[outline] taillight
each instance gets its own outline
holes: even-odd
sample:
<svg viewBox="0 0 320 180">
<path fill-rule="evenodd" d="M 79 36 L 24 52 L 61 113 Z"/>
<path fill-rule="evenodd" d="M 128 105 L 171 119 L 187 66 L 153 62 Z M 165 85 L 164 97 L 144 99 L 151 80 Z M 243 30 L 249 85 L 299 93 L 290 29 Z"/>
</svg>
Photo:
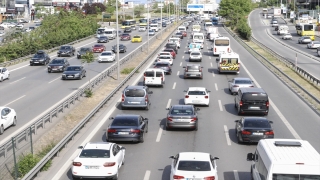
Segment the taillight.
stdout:
<svg viewBox="0 0 320 180">
<path fill-rule="evenodd" d="M 269 106 L 269 102 L 267 100 L 266 105 L 268 108 Z"/>
<path fill-rule="evenodd" d="M 116 133 L 116 129 L 108 129 L 108 131 L 106 132 L 111 133 Z"/>
<path fill-rule="evenodd" d="M 161 81 L 163 81 L 163 75 L 161 75 Z"/>
<path fill-rule="evenodd" d="M 80 162 L 73 162 L 73 166 L 81 166 L 83 164 Z"/>
<path fill-rule="evenodd" d="M 138 129 L 131 129 L 131 132 L 134 133 L 140 133 L 140 130 Z"/>
<path fill-rule="evenodd" d="M 105 167 L 111 167 L 115 165 L 117 163 L 113 162 L 107 162 L 102 165 Z"/>
<path fill-rule="evenodd" d="M 186 95 L 185 98 L 189 98 L 189 95 Z"/>
<path fill-rule="evenodd" d="M 146 79 L 146 73 L 144 73 L 144 82 Z"/>
<path fill-rule="evenodd" d="M 202 72 L 202 69 L 200 67 L 199 72 Z"/>
<path fill-rule="evenodd" d="M 267 131 L 269 132 L 265 132 L 265 135 L 274 135 L 274 132 L 272 131 Z"/>
<path fill-rule="evenodd" d="M 184 179 L 184 176 L 174 175 L 173 178 L 174 180 L 177 179 Z"/>
<path fill-rule="evenodd" d="M 197 120 L 197 118 L 195 117 L 193 118 L 192 118 L 191 122 L 193 122 Z"/>
<path fill-rule="evenodd" d="M 125 96 L 124 98 L 124 94 L 122 94 L 122 96 L 121 101 L 124 102 Z"/>
<path fill-rule="evenodd" d="M 214 52 L 216 52 L 216 48 L 214 48 Z"/>
<path fill-rule="evenodd" d="M 208 99 L 209 97 L 210 96 L 205 96 L 205 99 Z"/>
<path fill-rule="evenodd" d="M 230 48 L 228 48 L 227 51 L 230 52 Z"/>
<path fill-rule="evenodd" d="M 148 99 L 148 95 L 146 95 L 145 100 L 147 103 Z"/>
<path fill-rule="evenodd" d="M 239 105 L 242 106 L 243 104 L 242 100 L 241 102 L 240 100 Z"/>
<path fill-rule="evenodd" d="M 210 177 L 205 177 L 204 180 L 215 180 L 215 176 L 208 176 Z"/>
<path fill-rule="evenodd" d="M 174 119 L 171 117 L 167 117 L 167 120 L 172 121 Z"/>
<path fill-rule="evenodd" d="M 242 132 L 241 130 L 241 134 L 246 135 L 250 135 L 251 133 L 251 132 L 243 130 Z"/>
</svg>

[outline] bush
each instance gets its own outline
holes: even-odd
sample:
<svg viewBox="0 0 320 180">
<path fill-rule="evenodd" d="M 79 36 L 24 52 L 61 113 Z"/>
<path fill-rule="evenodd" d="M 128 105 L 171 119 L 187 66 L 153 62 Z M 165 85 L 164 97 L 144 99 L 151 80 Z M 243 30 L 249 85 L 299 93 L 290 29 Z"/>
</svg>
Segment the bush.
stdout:
<svg viewBox="0 0 320 180">
<path fill-rule="evenodd" d="M 85 96 L 89 98 L 93 96 L 93 91 L 90 89 L 86 89 L 84 92 L 84 94 L 87 95 Z"/>
<path fill-rule="evenodd" d="M 250 40 L 251 36 L 251 29 L 248 24 L 247 21 L 247 19 L 243 18 L 241 18 L 240 21 L 237 26 L 237 30 L 241 37 L 247 40 Z"/>
<path fill-rule="evenodd" d="M 122 70 L 121 73 L 122 74 L 129 74 L 136 68 L 126 68 Z"/>
</svg>

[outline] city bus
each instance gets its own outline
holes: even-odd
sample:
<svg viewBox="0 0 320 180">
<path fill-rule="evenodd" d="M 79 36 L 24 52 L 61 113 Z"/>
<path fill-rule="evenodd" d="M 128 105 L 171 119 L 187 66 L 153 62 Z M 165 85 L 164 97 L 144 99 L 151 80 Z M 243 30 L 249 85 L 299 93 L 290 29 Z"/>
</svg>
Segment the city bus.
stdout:
<svg viewBox="0 0 320 180">
<path fill-rule="evenodd" d="M 315 26 L 316 28 L 315 24 L 311 24 L 301 23 L 299 24 L 298 24 L 294 27 L 296 27 L 297 34 L 301 36 L 310 36 L 311 40 L 315 40 Z"/>
<path fill-rule="evenodd" d="M 221 53 L 230 53 L 231 51 L 230 43 L 230 39 L 227 37 L 218 37 L 216 38 L 215 39 L 213 45 L 213 55 L 216 56 L 214 55 L 219 55 Z"/>
<path fill-rule="evenodd" d="M 134 19 L 130 20 L 124 20 L 122 23 L 121 29 L 122 28 L 123 29 L 127 27 L 135 28 L 136 22 L 136 20 L 132 20 Z"/>
<path fill-rule="evenodd" d="M 147 18 L 143 18 L 139 20 L 139 26 L 147 26 L 148 24 L 148 19 Z"/>
</svg>

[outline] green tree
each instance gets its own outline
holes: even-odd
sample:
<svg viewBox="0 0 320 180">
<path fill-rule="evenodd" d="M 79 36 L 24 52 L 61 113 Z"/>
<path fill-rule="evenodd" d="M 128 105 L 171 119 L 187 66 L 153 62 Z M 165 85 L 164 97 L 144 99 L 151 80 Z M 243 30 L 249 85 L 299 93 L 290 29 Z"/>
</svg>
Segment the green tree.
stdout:
<svg viewBox="0 0 320 180">
<path fill-rule="evenodd" d="M 106 12 L 112 14 L 116 11 L 116 1 L 118 4 L 118 11 L 120 10 L 121 4 L 119 1 L 115 0 L 108 0 L 107 4 L 106 5 L 107 9 L 106 7 Z"/>
<path fill-rule="evenodd" d="M 140 6 L 135 6 L 134 9 L 134 13 L 136 17 L 141 17 L 141 16 L 145 11 L 144 6 L 142 5 L 138 5 Z"/>
<path fill-rule="evenodd" d="M 82 56 L 82 60 L 81 58 L 82 63 L 87 63 L 89 68 L 90 63 L 94 62 L 95 58 L 94 53 L 92 52 L 87 52 L 86 54 Z M 87 90 L 86 88 L 85 93 L 87 97 L 91 97 L 93 94 L 92 89 L 90 88 L 88 89 Z M 89 85 L 91 80 L 89 75 L 88 73 Z"/>
</svg>

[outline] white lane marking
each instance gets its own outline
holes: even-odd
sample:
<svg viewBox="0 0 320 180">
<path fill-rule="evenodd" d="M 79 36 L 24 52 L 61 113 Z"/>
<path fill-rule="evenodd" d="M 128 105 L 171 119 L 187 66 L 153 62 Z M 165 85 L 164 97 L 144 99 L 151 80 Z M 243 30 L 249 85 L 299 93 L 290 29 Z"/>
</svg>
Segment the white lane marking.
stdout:
<svg viewBox="0 0 320 180">
<path fill-rule="evenodd" d="M 11 72 L 21 69 L 25 67 L 30 66 L 29 64 L 27 65 L 25 65 L 11 70 L 9 71 Z"/>
<path fill-rule="evenodd" d="M 214 78 L 215 76 L 214 71 L 212 71 L 212 74 Z"/>
<path fill-rule="evenodd" d="M 11 84 L 15 83 L 21 80 L 27 78 L 25 77 L 22 78 L 17 80 L 10 83 Z"/>
<path fill-rule="evenodd" d="M 149 180 L 151 172 L 152 171 L 147 170 L 146 172 L 143 180 Z"/>
<path fill-rule="evenodd" d="M 296 139 L 301 139 L 301 138 L 291 125 L 288 121 L 284 116 L 273 102 L 269 96 L 269 98 L 270 104 L 283 122 L 286 126 L 288 129 Z M 244 65 L 245 64 L 242 64 L 242 68 L 246 71 L 249 76 L 255 83 L 258 88 L 262 88 L 261 87 L 252 75 L 247 69 Z"/>
<path fill-rule="evenodd" d="M 24 95 L 12 101 L 5 105 L 3 106 L 7 106 L 25 97 L 27 95 Z"/>
<path fill-rule="evenodd" d="M 184 57 L 185 56 L 182 56 L 182 60 Z M 181 61 L 181 63 L 182 63 L 182 62 Z"/>
<path fill-rule="evenodd" d="M 210 66 L 213 67 L 213 64 L 211 63 L 210 62 Z"/>
<path fill-rule="evenodd" d="M 169 99 L 167 104 L 166 108 L 170 108 L 171 100 L 172 99 Z"/>
<path fill-rule="evenodd" d="M 223 109 L 222 105 L 221 100 L 218 100 L 220 111 L 223 111 Z"/>
<path fill-rule="evenodd" d="M 59 77 L 55 79 L 47 83 L 51 83 L 59 79 L 61 79 L 61 77 Z"/>
<path fill-rule="evenodd" d="M 177 76 L 179 76 L 179 72 L 181 71 L 178 71 L 177 74 Z"/>
<path fill-rule="evenodd" d="M 218 91 L 218 87 L 217 83 L 215 83 L 215 87 L 216 91 Z"/>
<path fill-rule="evenodd" d="M 234 174 L 234 176 L 235 180 L 240 180 L 239 175 L 237 170 L 233 170 Z"/>
<path fill-rule="evenodd" d="M 180 62 L 180 66 L 182 66 L 182 62 Z"/>
<path fill-rule="evenodd" d="M 157 139 L 156 137 L 156 142 L 160 142 L 161 137 L 163 129 L 163 125 L 162 124 L 158 132 Z"/>
<path fill-rule="evenodd" d="M 231 142 L 228 129 L 226 125 L 224 125 L 224 132 L 226 137 L 227 143 L 230 147 L 231 146 Z"/>
<path fill-rule="evenodd" d="M 173 88 L 174 90 L 176 86 L 176 82 L 174 82 L 172 90 Z"/>
<path fill-rule="evenodd" d="M 209 56 L 209 59 L 211 59 L 211 56 Z"/>
</svg>

